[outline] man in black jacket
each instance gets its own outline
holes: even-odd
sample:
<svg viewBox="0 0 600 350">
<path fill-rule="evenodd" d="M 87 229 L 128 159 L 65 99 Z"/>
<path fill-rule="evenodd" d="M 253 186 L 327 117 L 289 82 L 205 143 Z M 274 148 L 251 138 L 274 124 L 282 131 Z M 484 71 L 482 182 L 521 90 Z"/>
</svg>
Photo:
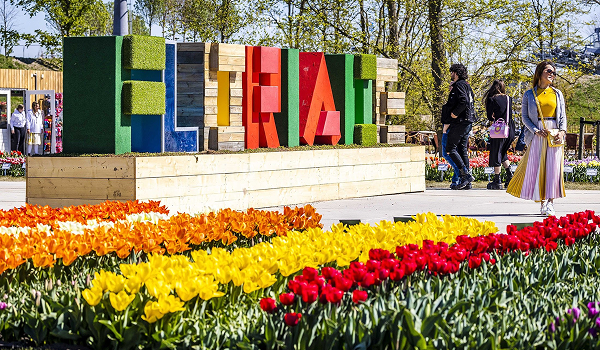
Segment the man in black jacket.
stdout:
<svg viewBox="0 0 600 350">
<path fill-rule="evenodd" d="M 460 170 L 460 179 L 456 189 L 467 189 L 471 187 L 471 183 L 474 179 L 470 172 L 468 154 L 468 142 L 469 134 L 472 128 L 472 123 L 476 120 L 474 105 L 474 94 L 470 86 L 466 80 L 468 76 L 466 68 L 461 64 L 453 64 L 450 68 L 451 78 L 453 82 L 447 103 L 443 107 L 443 119 L 447 119 L 448 113 L 452 121 L 448 130 L 448 137 L 446 151 L 450 157 Z"/>
</svg>

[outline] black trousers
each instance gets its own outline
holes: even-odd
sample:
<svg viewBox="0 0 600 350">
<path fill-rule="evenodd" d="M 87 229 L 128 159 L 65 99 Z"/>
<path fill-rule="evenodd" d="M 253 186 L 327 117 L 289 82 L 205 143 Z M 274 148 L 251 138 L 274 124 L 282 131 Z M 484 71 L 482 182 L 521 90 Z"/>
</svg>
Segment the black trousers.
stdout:
<svg viewBox="0 0 600 350">
<path fill-rule="evenodd" d="M 447 131 L 448 137 L 446 147 L 446 151 L 452 160 L 457 166 L 458 168 L 467 170 L 469 169 L 468 146 L 468 142 L 469 134 L 472 128 L 472 124 L 467 122 L 456 124 L 451 124 Z"/>
<path fill-rule="evenodd" d="M 22 152 L 20 153 L 25 154 L 25 143 L 26 131 L 26 127 L 14 127 L 14 134 L 12 134 L 12 143 L 11 148 L 12 150 Z"/>
</svg>

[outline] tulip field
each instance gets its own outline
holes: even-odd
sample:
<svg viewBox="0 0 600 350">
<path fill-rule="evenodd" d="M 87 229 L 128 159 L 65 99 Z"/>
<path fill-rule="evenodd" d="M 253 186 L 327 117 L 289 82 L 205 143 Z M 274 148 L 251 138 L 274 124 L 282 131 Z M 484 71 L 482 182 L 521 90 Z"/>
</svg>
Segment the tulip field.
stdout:
<svg viewBox="0 0 600 350">
<path fill-rule="evenodd" d="M 572 168 L 570 172 L 564 172 L 564 177 L 565 181 L 576 182 L 588 182 L 596 183 L 600 182 L 600 160 L 596 157 L 589 157 L 581 160 L 565 159 L 564 166 Z M 438 165 L 447 163 L 444 158 L 434 157 L 426 157 L 426 167 L 425 172 L 426 180 L 433 181 L 451 181 L 453 174 L 453 169 L 449 166 L 447 171 L 442 172 L 438 170 Z M 479 151 L 470 153 L 469 163 L 473 175 L 477 181 L 489 181 L 488 174 L 485 174 L 485 168 L 489 166 L 489 151 Z M 509 154 L 508 158 L 511 164 L 518 164 L 521 160 L 522 156 Z M 597 175 L 590 176 L 587 171 L 592 169 L 596 169 Z M 501 172 L 501 180 L 505 181 L 505 171 L 502 167 Z"/>
<path fill-rule="evenodd" d="M 469 218 L 423 213 L 408 222 L 332 226 L 325 230 L 320 223 L 321 217 L 312 206 L 286 208 L 281 212 L 254 210 L 240 211 L 228 210 L 194 215 L 169 213 L 160 203 L 136 201 L 54 209 L 29 205 L 0 213 L 0 343 L 33 347 L 75 345 L 82 349 L 488 349 L 600 349 L 600 253 L 599 216 L 589 211 L 548 218 L 520 230 L 508 225 L 504 234 L 492 223 Z"/>
</svg>

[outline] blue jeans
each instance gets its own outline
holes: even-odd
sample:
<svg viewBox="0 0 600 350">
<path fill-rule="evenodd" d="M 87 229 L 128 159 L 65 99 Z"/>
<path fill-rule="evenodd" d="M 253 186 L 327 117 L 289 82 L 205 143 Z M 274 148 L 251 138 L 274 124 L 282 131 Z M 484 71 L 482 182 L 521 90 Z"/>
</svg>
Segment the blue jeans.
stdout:
<svg viewBox="0 0 600 350">
<path fill-rule="evenodd" d="M 459 181 L 459 170 L 457 166 L 452 160 L 446 151 L 446 147 L 448 136 L 447 132 L 442 134 L 441 149 L 441 154 L 442 156 L 448 163 L 453 169 L 452 183 L 456 185 Z"/>
</svg>

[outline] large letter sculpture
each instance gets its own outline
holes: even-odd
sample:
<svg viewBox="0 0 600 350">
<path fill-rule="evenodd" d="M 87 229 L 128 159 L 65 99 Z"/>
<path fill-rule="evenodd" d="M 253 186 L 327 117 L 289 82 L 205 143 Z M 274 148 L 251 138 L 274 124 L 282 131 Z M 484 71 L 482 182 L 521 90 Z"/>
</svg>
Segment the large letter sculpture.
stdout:
<svg viewBox="0 0 600 350">
<path fill-rule="evenodd" d="M 319 144 L 337 144 L 341 137 L 340 128 L 340 112 L 336 110 L 328 73 L 324 53 L 309 53 L 301 52 L 299 57 L 300 73 L 300 141 L 304 144 L 313 145 L 315 142 Z"/>
<path fill-rule="evenodd" d="M 243 74 L 243 120 L 246 131 L 246 148 L 253 149 L 260 147 L 268 147 L 273 148 L 280 147 L 275 122 L 274 113 L 281 112 L 281 52 L 280 48 L 246 46 L 246 70 Z"/>
</svg>

